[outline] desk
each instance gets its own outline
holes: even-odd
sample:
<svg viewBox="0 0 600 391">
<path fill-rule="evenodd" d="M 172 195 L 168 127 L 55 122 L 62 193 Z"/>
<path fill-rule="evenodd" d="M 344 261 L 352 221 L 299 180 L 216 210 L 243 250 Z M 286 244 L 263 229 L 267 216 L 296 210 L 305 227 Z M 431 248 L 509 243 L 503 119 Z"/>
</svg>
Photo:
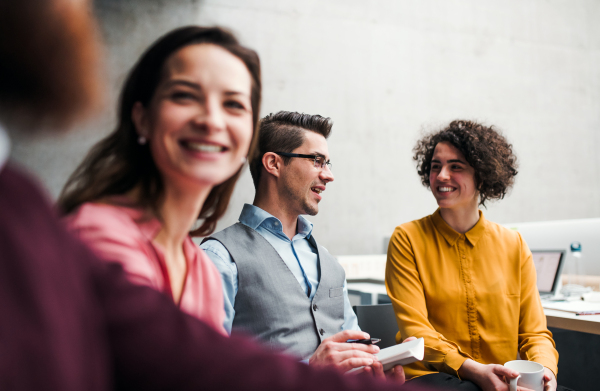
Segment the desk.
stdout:
<svg viewBox="0 0 600 391">
<path fill-rule="evenodd" d="M 543 309 L 547 319 L 547 325 L 551 327 L 593 334 L 600 335 L 600 315 L 583 315 L 579 316 L 572 313 L 562 311 L 547 309 Z"/>
<path fill-rule="evenodd" d="M 544 308 L 544 312 L 547 317 L 547 326 L 557 328 L 593 334 L 600 335 L 600 315 L 576 315 L 572 313 Z M 349 292 L 361 292 L 367 295 L 371 300 L 362 300 L 360 304 L 378 304 L 381 296 L 387 296 L 386 288 L 382 281 L 354 282 L 350 280 L 347 285 Z"/>
</svg>

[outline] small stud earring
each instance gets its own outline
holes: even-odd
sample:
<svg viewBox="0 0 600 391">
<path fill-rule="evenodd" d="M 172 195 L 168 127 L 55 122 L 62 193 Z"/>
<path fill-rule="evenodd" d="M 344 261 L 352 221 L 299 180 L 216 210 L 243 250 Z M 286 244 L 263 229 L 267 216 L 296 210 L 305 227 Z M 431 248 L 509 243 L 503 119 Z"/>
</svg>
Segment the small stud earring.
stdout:
<svg viewBox="0 0 600 391">
<path fill-rule="evenodd" d="M 241 160 L 241 164 L 245 164 L 247 162 L 247 158 L 246 157 L 242 157 Z"/>
<path fill-rule="evenodd" d="M 137 142 L 138 140 L 138 144 L 143 145 L 147 143 L 147 141 L 146 137 L 142 136 L 139 136 Z"/>
</svg>

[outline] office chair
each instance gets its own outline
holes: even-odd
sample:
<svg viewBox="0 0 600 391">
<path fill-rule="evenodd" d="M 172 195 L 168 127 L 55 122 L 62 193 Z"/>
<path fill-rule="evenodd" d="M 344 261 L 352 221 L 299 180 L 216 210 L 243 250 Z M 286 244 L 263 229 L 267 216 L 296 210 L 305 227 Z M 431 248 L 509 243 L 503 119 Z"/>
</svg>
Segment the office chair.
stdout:
<svg viewBox="0 0 600 391">
<path fill-rule="evenodd" d="M 377 345 L 382 349 L 396 344 L 395 338 L 398 331 L 396 319 L 392 304 L 381 304 L 377 305 L 362 305 L 354 306 L 353 308 L 358 320 L 358 324 L 362 331 L 369 333 L 372 338 L 380 338 L 381 340 Z"/>
</svg>

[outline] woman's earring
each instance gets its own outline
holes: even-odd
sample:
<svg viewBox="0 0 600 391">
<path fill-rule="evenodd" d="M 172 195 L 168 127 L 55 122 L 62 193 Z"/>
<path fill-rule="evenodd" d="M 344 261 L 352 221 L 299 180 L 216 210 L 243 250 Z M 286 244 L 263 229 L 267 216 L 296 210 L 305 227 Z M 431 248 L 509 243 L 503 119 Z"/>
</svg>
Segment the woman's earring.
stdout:
<svg viewBox="0 0 600 391">
<path fill-rule="evenodd" d="M 143 145 L 147 143 L 147 141 L 146 137 L 142 136 L 139 136 L 138 139 L 138 144 Z"/>
<path fill-rule="evenodd" d="M 242 157 L 241 160 L 241 164 L 245 164 L 247 162 L 247 158 L 246 157 Z"/>
</svg>

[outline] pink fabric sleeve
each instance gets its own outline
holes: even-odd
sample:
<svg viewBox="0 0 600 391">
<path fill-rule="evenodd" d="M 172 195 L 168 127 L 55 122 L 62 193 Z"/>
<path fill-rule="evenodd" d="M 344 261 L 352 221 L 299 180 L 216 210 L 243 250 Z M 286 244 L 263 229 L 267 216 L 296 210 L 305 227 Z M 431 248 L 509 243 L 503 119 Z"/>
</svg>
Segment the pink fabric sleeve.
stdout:
<svg viewBox="0 0 600 391">
<path fill-rule="evenodd" d="M 134 220 L 123 209 L 108 205 L 87 203 L 81 206 L 74 214 L 66 217 L 67 228 L 83 241 L 103 260 L 121 263 L 128 274 L 130 281 L 140 284 L 147 285 L 162 292 L 163 286 L 156 278 L 157 274 L 150 260 L 156 257 L 151 246 L 147 243 L 147 239 L 143 236 Z"/>
</svg>

